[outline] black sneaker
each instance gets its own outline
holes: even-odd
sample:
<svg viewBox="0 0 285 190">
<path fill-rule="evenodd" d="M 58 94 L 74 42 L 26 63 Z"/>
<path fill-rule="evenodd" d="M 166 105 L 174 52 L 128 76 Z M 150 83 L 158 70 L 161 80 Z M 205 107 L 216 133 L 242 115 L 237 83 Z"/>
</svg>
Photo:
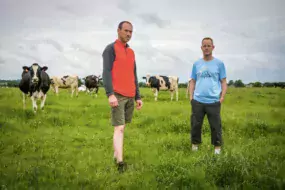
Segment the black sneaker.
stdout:
<svg viewBox="0 0 285 190">
<path fill-rule="evenodd" d="M 123 173 L 126 169 L 126 165 L 123 161 L 121 162 L 120 162 L 117 164 L 119 173 Z"/>
</svg>

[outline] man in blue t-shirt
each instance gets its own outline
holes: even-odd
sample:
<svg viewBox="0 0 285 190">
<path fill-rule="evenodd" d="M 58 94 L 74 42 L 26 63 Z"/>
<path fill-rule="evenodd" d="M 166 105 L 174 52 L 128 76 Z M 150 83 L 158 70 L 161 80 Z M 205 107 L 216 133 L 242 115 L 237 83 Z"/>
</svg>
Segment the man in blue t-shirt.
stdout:
<svg viewBox="0 0 285 190">
<path fill-rule="evenodd" d="M 192 108 L 191 121 L 191 136 L 192 150 L 198 150 L 198 144 L 201 144 L 201 129 L 203 124 L 204 116 L 207 115 L 211 130 L 211 142 L 215 149 L 215 154 L 220 154 L 222 142 L 222 131 L 220 111 L 221 109 L 221 104 L 224 100 L 227 88 L 226 74 L 226 70 L 223 62 L 217 58 L 213 57 L 212 52 L 215 47 L 211 38 L 207 37 L 202 40 L 202 44 L 201 48 L 203 53 L 203 58 L 199 59 L 193 64 L 189 91 L 190 95 L 190 99 Z"/>
</svg>

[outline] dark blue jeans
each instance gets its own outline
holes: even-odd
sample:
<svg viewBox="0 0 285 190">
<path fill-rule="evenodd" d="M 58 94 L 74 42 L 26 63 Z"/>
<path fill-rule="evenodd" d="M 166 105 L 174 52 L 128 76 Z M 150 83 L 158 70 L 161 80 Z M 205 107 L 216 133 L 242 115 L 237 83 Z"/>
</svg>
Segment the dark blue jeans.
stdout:
<svg viewBox="0 0 285 190">
<path fill-rule="evenodd" d="M 211 133 L 211 144 L 215 146 L 221 146 L 222 144 L 222 129 L 220 112 L 221 108 L 221 104 L 219 101 L 214 103 L 207 104 L 199 102 L 193 99 L 191 101 L 192 110 L 191 119 L 191 143 L 194 144 L 201 144 L 202 140 L 201 139 L 201 131 L 205 115 L 207 115 L 208 121 L 210 125 Z"/>
</svg>

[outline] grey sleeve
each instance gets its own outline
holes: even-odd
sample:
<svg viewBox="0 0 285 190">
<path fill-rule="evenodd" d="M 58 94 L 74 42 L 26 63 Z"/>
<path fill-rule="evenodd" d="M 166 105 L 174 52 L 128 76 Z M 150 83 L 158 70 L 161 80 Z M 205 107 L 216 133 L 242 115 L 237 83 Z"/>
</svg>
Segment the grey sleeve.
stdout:
<svg viewBox="0 0 285 190">
<path fill-rule="evenodd" d="M 135 81 L 136 91 L 135 100 L 140 100 L 141 99 L 140 94 L 139 88 L 137 75 L 136 66 L 136 61 L 135 63 L 134 69 Z"/>
<path fill-rule="evenodd" d="M 114 49 L 112 44 L 111 44 L 107 46 L 103 52 L 103 56 L 102 54 L 103 60 L 103 72 L 102 76 L 104 88 L 105 88 L 106 95 L 109 97 L 110 95 L 114 94 L 113 90 L 112 77 L 111 70 L 112 72 L 113 63 L 115 59 L 115 54 Z"/>
</svg>

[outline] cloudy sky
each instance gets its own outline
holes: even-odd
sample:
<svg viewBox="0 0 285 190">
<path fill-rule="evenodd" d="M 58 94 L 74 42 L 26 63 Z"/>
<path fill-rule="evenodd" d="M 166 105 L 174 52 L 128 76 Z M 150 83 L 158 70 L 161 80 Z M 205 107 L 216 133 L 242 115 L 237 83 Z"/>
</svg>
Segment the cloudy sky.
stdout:
<svg viewBox="0 0 285 190">
<path fill-rule="evenodd" d="M 201 57 L 201 39 L 206 36 L 213 37 L 215 45 L 214 56 L 224 61 L 227 71 L 228 79 L 236 80 L 241 78 L 244 82 L 259 81 L 285 81 L 284 71 L 285 67 L 285 0 L 279 0 L 179 0 L 145 0 L 141 1 L 131 0 L 29 0 L 22 1 L 17 0 L 0 0 L 0 79 L 16 79 L 20 78 L 23 66 L 36 62 L 49 67 L 48 74 L 55 75 L 77 74 L 81 77 L 91 74 L 102 74 L 102 52 L 106 45 L 114 41 L 117 37 L 116 29 L 119 22 L 123 20 L 128 20 L 132 22 L 134 27 L 133 37 L 129 43 L 135 52 L 138 66 L 138 75 L 140 79 L 147 73 L 152 74 L 175 75 L 179 76 L 182 83 L 186 81 L 192 69 L 193 62 Z"/>
</svg>

